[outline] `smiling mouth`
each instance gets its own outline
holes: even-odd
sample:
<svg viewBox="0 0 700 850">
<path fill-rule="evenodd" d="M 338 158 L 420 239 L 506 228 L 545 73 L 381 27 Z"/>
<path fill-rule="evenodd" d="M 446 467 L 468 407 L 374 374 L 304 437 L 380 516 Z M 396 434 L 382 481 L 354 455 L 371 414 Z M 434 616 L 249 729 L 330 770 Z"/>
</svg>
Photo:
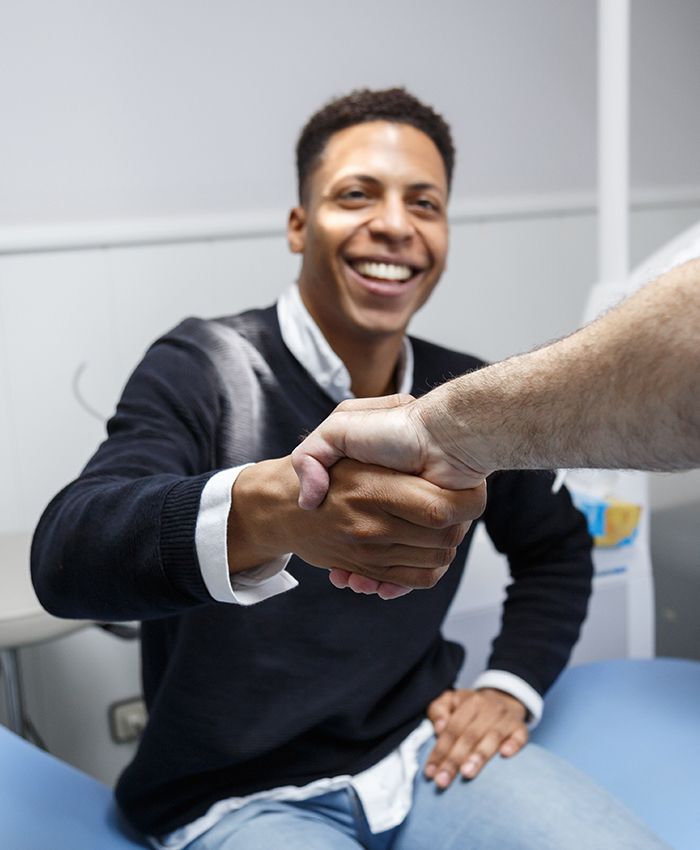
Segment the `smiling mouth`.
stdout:
<svg viewBox="0 0 700 850">
<path fill-rule="evenodd" d="M 350 262 L 351 267 L 359 274 L 368 279 L 383 282 L 398 283 L 402 283 L 410 279 L 418 270 L 406 265 L 380 262 L 365 260 Z"/>
</svg>

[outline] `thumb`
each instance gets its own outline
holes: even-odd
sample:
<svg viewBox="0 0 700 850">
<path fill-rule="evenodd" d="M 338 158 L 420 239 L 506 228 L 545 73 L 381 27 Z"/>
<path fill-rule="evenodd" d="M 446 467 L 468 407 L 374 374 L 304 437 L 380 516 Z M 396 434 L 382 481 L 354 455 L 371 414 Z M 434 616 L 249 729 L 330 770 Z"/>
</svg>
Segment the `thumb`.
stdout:
<svg viewBox="0 0 700 850">
<path fill-rule="evenodd" d="M 342 414 L 334 413 L 292 451 L 291 458 L 292 464 L 300 482 L 300 491 L 298 501 L 300 509 L 311 510 L 317 508 L 323 501 L 330 485 L 330 478 L 327 470 L 345 455 L 343 444 L 344 430 L 338 421 Z"/>
<path fill-rule="evenodd" d="M 312 510 L 320 506 L 326 496 L 330 483 L 330 478 L 326 467 L 314 457 L 299 451 L 296 448 L 292 454 L 292 461 L 293 467 L 299 479 L 300 487 L 298 502 L 299 507 L 304 510 Z"/>
</svg>

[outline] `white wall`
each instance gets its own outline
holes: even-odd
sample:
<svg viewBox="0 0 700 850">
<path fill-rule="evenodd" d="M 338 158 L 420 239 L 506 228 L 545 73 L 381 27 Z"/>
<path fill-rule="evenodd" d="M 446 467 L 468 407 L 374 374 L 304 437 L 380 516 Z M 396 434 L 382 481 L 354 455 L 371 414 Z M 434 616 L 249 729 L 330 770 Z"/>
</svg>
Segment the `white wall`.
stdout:
<svg viewBox="0 0 700 850">
<path fill-rule="evenodd" d="M 591 190 L 595 182 L 595 1 L 587 0 L 439 0 L 433 4 L 411 0 L 356 0 L 350 5 L 319 0 L 238 2 L 219 0 L 125 0 L 117 3 L 89 0 L 27 0 L 3 4 L 0 22 L 0 91 L 4 130 L 0 138 L 0 225 L 285 207 L 293 192 L 292 145 L 304 119 L 327 98 L 358 86 L 404 84 L 444 111 L 453 126 L 460 155 L 454 193 L 456 199 Z M 635 187 L 700 185 L 696 140 L 700 137 L 700 111 L 694 107 L 700 70 L 700 5 L 694 0 L 635 0 L 632 5 L 632 176 Z"/>
</svg>

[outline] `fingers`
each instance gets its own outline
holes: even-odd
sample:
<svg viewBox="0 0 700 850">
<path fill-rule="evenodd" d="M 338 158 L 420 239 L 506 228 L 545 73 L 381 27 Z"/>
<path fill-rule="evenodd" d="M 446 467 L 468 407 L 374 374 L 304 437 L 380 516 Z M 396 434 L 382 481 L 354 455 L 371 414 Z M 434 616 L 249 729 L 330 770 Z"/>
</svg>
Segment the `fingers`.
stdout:
<svg viewBox="0 0 700 850">
<path fill-rule="evenodd" d="M 381 582 L 378 587 L 376 593 L 384 600 L 390 600 L 402 597 L 411 592 L 412 588 L 403 586 L 390 582 Z"/>
<path fill-rule="evenodd" d="M 511 757 L 519 752 L 528 741 L 528 732 L 526 727 L 516 729 L 502 744 L 499 749 L 499 753 L 504 757 Z"/>
<path fill-rule="evenodd" d="M 342 539 L 343 549 L 339 548 L 333 567 L 350 572 L 359 572 L 381 581 L 400 583 L 398 570 L 417 569 L 429 572 L 445 570 L 453 561 L 466 532 L 464 525 L 438 530 L 415 528 L 405 529 L 397 523 L 393 528 L 377 520 L 376 524 L 367 523 L 367 527 L 349 533 Z M 405 539 L 411 542 L 393 542 L 396 538 Z"/>
<path fill-rule="evenodd" d="M 332 568 L 329 573 L 329 580 L 336 588 L 341 589 L 348 587 L 348 580 L 352 574 L 349 571 L 338 568 Z"/>
<path fill-rule="evenodd" d="M 426 572 L 443 571 L 451 564 L 455 557 L 457 551 L 456 547 L 444 547 L 436 542 L 431 545 L 415 545 L 393 544 L 372 555 L 367 563 L 368 567 L 377 566 L 384 567 L 380 579 L 390 581 L 395 578 L 395 583 L 399 583 L 399 571 L 408 568 L 416 568 Z"/>
<path fill-rule="evenodd" d="M 412 395 L 404 393 L 399 393 L 380 397 L 360 398 L 346 399 L 337 406 L 336 411 L 348 411 L 400 407 L 416 400 Z"/>
<path fill-rule="evenodd" d="M 299 506 L 310 510 L 321 504 L 328 489 L 328 479 L 321 468 L 328 469 L 343 456 L 397 470 L 423 475 L 426 479 L 450 489 L 457 490 L 482 484 L 485 475 L 468 466 L 444 451 L 432 441 L 419 419 L 411 415 L 413 400 L 409 395 L 396 395 L 375 399 L 355 399 L 345 401 L 292 452 L 292 463 L 300 481 Z M 462 519 L 475 517 L 467 514 Z"/>
<path fill-rule="evenodd" d="M 370 577 L 355 573 L 350 573 L 347 586 L 357 593 L 364 594 L 373 594 L 377 592 L 380 582 Z"/>
<path fill-rule="evenodd" d="M 346 454 L 345 439 L 346 426 L 349 421 L 348 412 L 400 407 L 414 401 L 413 395 L 405 394 L 396 394 L 388 396 L 375 398 L 349 399 L 340 403 L 332 414 L 291 453 L 292 464 L 299 478 L 300 484 L 299 505 L 302 509 L 311 510 L 319 506 L 325 497 L 329 486 L 329 478 L 327 469 Z"/>
<path fill-rule="evenodd" d="M 428 759 L 425 770 L 426 777 L 434 779 L 437 786 L 442 789 L 447 788 L 458 774 L 468 780 L 475 778 L 486 763 L 498 753 L 507 757 L 515 755 L 528 741 L 528 732 L 523 720 L 524 708 L 511 697 L 496 698 L 488 697 L 479 692 L 459 691 L 466 697 L 446 716 L 450 703 L 444 694 L 430 706 L 428 715 L 436 727 L 437 741 Z"/>
<path fill-rule="evenodd" d="M 397 395 L 375 399 L 355 399 L 344 402 L 305 439 L 292 453 L 292 463 L 300 483 L 299 506 L 308 509 L 319 507 L 328 489 L 328 480 L 319 468 L 328 469 L 341 458 L 347 456 L 366 462 L 417 473 L 423 469 L 424 449 L 406 411 L 413 400 L 409 395 Z"/>
<path fill-rule="evenodd" d="M 398 598 L 411 592 L 411 588 L 402 586 L 388 582 L 382 582 L 340 569 L 335 568 L 329 571 L 329 580 L 338 589 L 349 588 L 359 593 L 371 594 L 375 593 L 385 600 Z M 357 581 L 362 578 L 362 585 Z"/>
<path fill-rule="evenodd" d="M 395 477 L 393 488 L 389 491 L 386 507 L 388 512 L 413 524 L 434 529 L 442 529 L 462 523 L 470 523 L 482 514 L 486 504 L 486 486 L 484 481 L 477 487 L 466 490 L 449 490 L 441 488 L 418 477 L 392 473 Z"/>
<path fill-rule="evenodd" d="M 411 592 L 411 588 L 402 586 L 388 582 L 382 582 L 337 568 L 329 571 L 329 580 L 336 588 L 341 589 L 349 588 L 357 593 L 370 594 L 375 593 L 385 600 L 389 600 L 401 597 Z"/>
<path fill-rule="evenodd" d="M 445 526 L 445 521 L 465 511 L 476 515 L 483 507 L 483 487 L 479 493 L 456 494 L 409 475 L 344 459 L 332 471 L 331 500 L 322 508 L 327 514 L 341 490 L 352 493 L 352 499 L 373 500 L 381 507 L 381 521 L 357 523 L 348 528 L 353 556 L 353 563 L 344 563 L 340 552 L 329 578 L 334 586 L 365 594 L 376 593 L 383 599 L 395 599 L 418 587 L 431 587 L 452 561 L 471 524 L 467 521 Z M 429 577 L 420 577 L 407 568 L 426 569 L 434 571 Z M 418 520 L 421 524 L 399 517 L 400 513 Z M 358 563 L 363 566 L 358 573 Z"/>
<path fill-rule="evenodd" d="M 329 578 L 334 586 L 365 594 L 377 593 L 384 599 L 397 598 L 412 589 L 433 587 L 451 563 L 471 524 L 471 517 L 478 515 L 484 507 L 484 487 L 462 492 L 445 490 L 413 475 L 344 458 L 330 470 L 331 486 L 321 508 L 301 523 L 292 515 L 292 527 L 298 538 L 295 551 L 313 564 L 335 568 Z M 306 528 L 306 534 L 300 534 L 299 528 Z"/>
<path fill-rule="evenodd" d="M 451 690 L 447 690 L 432 702 L 429 706 L 426 714 L 433 724 L 435 734 L 438 735 L 443 731 L 455 707 L 455 692 Z"/>
<path fill-rule="evenodd" d="M 338 589 L 350 589 L 357 593 L 367 595 L 376 594 L 385 600 L 395 599 L 405 595 L 415 589 L 429 589 L 435 586 L 445 573 L 447 567 L 428 569 L 424 566 L 414 567 L 396 565 L 396 566 L 367 568 L 365 573 L 352 572 L 341 568 L 332 568 L 329 573 L 329 581 Z M 391 576 L 392 582 L 379 576 Z"/>
</svg>

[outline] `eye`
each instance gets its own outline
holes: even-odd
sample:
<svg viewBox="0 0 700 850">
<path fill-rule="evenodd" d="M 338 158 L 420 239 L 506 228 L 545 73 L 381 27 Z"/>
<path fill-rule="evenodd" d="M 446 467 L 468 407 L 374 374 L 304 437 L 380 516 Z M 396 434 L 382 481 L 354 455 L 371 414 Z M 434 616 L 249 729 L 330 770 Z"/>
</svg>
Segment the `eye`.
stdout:
<svg viewBox="0 0 700 850">
<path fill-rule="evenodd" d="M 342 192 L 340 195 L 341 200 L 352 201 L 360 201 L 368 198 L 368 194 L 364 189 L 357 187 L 353 187 Z"/>
<path fill-rule="evenodd" d="M 428 198 L 421 197 L 414 200 L 413 204 L 423 210 L 436 213 L 440 211 L 440 207 L 435 202 Z"/>
</svg>

